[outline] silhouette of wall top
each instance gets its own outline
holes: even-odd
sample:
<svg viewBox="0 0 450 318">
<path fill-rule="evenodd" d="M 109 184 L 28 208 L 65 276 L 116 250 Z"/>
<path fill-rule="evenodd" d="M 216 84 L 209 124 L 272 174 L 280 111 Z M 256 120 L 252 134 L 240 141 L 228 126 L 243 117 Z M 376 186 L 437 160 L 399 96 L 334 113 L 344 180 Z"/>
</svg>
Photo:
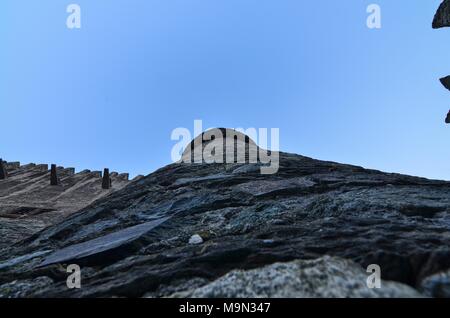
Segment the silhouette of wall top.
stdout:
<svg viewBox="0 0 450 318">
<path fill-rule="evenodd" d="M 446 76 L 448 77 L 441 78 L 440 80 L 442 84 L 446 89 L 450 90 L 450 76 Z"/>
<path fill-rule="evenodd" d="M 444 0 L 441 4 L 436 13 L 432 25 L 434 29 L 445 27 L 450 27 L 450 0 Z"/>
<path fill-rule="evenodd" d="M 450 0 L 444 0 L 439 7 L 436 13 L 432 24 L 433 28 L 438 29 L 436 28 L 450 27 Z M 450 76 L 446 76 L 448 77 L 441 78 L 440 80 L 444 87 L 450 90 Z M 445 121 L 448 125 L 450 122 L 450 109 L 445 120 Z"/>
</svg>

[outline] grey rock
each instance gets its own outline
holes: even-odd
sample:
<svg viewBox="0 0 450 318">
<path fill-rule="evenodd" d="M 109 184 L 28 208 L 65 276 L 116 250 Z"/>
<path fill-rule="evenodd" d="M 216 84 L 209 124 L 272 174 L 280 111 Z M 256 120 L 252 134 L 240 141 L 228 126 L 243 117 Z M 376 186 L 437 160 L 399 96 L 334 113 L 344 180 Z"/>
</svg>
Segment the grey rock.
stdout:
<svg viewBox="0 0 450 318">
<path fill-rule="evenodd" d="M 184 292 L 187 290 L 192 290 L 196 288 L 200 287 L 210 282 L 203 278 L 194 278 L 192 279 L 183 279 L 171 282 L 171 285 L 161 285 L 155 292 L 151 292 L 142 296 L 144 297 L 153 298 L 166 296 Z"/>
<path fill-rule="evenodd" d="M 0 263 L 43 250 L 56 251 L 51 255 L 42 255 L 16 264 L 0 271 L 0 286 L 14 281 L 25 282 L 31 291 L 26 295 L 37 297 L 164 297 L 201 288 L 236 270 L 248 271 L 281 262 L 314 260 L 329 255 L 352 261 L 365 269 L 370 263 L 381 266 L 383 279 L 419 288 L 419 284 L 425 277 L 450 269 L 450 182 L 386 173 L 355 166 L 317 160 L 294 154 L 280 153 L 280 166 L 277 174 L 264 175 L 241 164 L 195 164 L 177 163 L 166 166 L 115 191 L 101 190 L 101 179 L 97 177 L 95 190 L 103 196 L 15 245 L 0 250 Z M 83 289 L 70 291 L 60 277 L 48 288 L 33 289 L 33 279 L 44 276 L 54 278 L 55 267 L 74 262 L 83 267 Z M 12 172 L 12 177 L 0 183 L 0 192 L 17 193 L 14 187 L 24 188 L 21 183 L 8 183 L 15 179 Z M 87 172 L 78 177 L 88 178 L 85 184 L 76 181 L 74 188 L 89 192 L 91 174 Z M 203 245 L 187 244 L 194 233 L 202 237 Z M 71 188 L 58 197 L 64 202 L 70 198 Z M 345 277 L 352 266 L 341 267 L 341 277 Z M 341 295 L 348 288 L 342 278 Z M 8 196 L 10 205 L 19 196 Z M 17 224 L 24 226 L 32 226 L 20 219 Z M 25 190 L 26 198 L 30 200 L 30 192 Z M 158 224 L 152 224 L 156 220 L 165 220 Z M 325 264 L 318 266 L 327 270 Z"/>
<path fill-rule="evenodd" d="M 204 243 L 203 242 L 203 240 L 201 236 L 197 234 L 196 234 L 192 236 L 191 237 L 189 240 L 189 244 L 193 244 L 195 245 Z"/>
<path fill-rule="evenodd" d="M 45 277 L 39 277 L 32 279 L 27 279 L 19 281 L 15 280 L 6 284 L 0 285 L 0 298 L 22 298 L 31 297 L 35 293 L 39 292 L 42 289 L 50 286 L 54 283 L 52 279 L 44 276 Z"/>
<path fill-rule="evenodd" d="M 246 174 L 251 173 L 260 172 L 261 168 L 261 164 L 244 164 L 246 165 L 241 165 L 234 169 L 232 173 L 235 174 Z"/>
<path fill-rule="evenodd" d="M 222 174 L 219 174 L 215 175 L 201 177 L 187 178 L 183 178 L 176 180 L 177 181 L 173 184 L 176 186 L 180 186 L 192 183 L 196 183 L 209 180 L 217 180 L 229 178 L 232 176 L 228 175 Z"/>
<path fill-rule="evenodd" d="M 420 285 L 420 289 L 422 293 L 430 297 L 443 298 L 450 298 L 450 269 L 449 271 L 441 272 L 426 278 L 422 281 Z"/>
<path fill-rule="evenodd" d="M 52 251 L 50 250 L 47 250 L 43 251 L 38 251 L 34 253 L 28 254 L 21 256 L 16 257 L 12 259 L 0 263 L 0 270 L 17 265 L 24 262 L 50 253 Z"/>
<path fill-rule="evenodd" d="M 326 256 L 318 259 L 306 261 L 299 260 L 287 263 L 278 263 L 257 269 L 245 271 L 239 270 L 232 271 L 224 276 L 206 285 L 196 289 L 171 295 L 175 297 L 210 298 L 350 298 L 390 298 L 394 297 L 398 298 L 423 297 L 415 290 L 408 286 L 393 282 L 382 281 L 380 289 L 370 289 L 367 285 L 368 274 L 358 265 L 353 262 L 334 257 Z"/>
<path fill-rule="evenodd" d="M 85 262 L 87 261 L 91 262 L 96 261 L 92 258 L 105 258 L 107 254 L 106 252 L 112 253 L 117 252 L 117 249 L 127 244 L 136 240 L 156 227 L 167 221 L 168 217 L 130 227 L 89 241 L 88 241 L 63 248 L 53 253 L 44 259 L 40 266 L 45 266 L 56 263 L 79 262 L 87 263 Z"/>
<path fill-rule="evenodd" d="M 307 178 L 296 178 L 292 179 L 281 180 L 271 181 L 254 181 L 246 183 L 241 184 L 236 187 L 238 191 L 242 191 L 250 194 L 256 196 L 273 195 L 285 193 L 289 193 L 308 192 L 316 183 L 312 181 Z"/>
<path fill-rule="evenodd" d="M 131 180 L 134 181 L 138 181 L 144 178 L 146 176 L 140 175 L 139 175 L 135 177 Z"/>
</svg>

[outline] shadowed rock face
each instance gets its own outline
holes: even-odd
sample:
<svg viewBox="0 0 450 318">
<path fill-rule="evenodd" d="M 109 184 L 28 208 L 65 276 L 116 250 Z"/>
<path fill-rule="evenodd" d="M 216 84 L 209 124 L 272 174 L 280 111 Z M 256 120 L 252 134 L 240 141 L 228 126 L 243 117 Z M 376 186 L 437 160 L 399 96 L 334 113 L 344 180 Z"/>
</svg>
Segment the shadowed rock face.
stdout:
<svg viewBox="0 0 450 318">
<path fill-rule="evenodd" d="M 439 273 L 426 278 L 422 282 L 420 287 L 420 291 L 425 295 L 430 297 L 445 298 L 450 298 L 450 270 Z"/>
<path fill-rule="evenodd" d="M 450 183 L 364 169 L 360 167 L 316 160 L 294 154 L 280 153 L 280 171 L 273 175 L 260 175 L 259 164 L 171 164 L 97 201 L 75 214 L 11 247 L 0 250 L 0 295 L 78 297 L 111 296 L 165 296 L 195 291 L 212 284 L 226 274 L 238 270 L 268 270 L 263 267 L 279 262 L 313 260 L 329 255 L 353 261 L 364 270 L 370 264 L 380 264 L 383 279 L 419 287 L 422 280 L 431 275 L 450 269 Z M 83 289 L 68 290 L 66 286 L 67 273 L 60 264 L 82 262 Z M 346 279 L 354 270 L 354 264 L 343 262 L 339 270 L 350 274 L 342 274 L 342 294 L 346 294 Z M 317 271 L 332 272 L 335 265 L 319 261 L 312 266 Z M 330 294 L 318 289 L 306 292 L 325 297 Z M 200 244 L 189 244 L 190 239 L 195 235 L 201 236 Z M 292 286 L 293 297 L 303 295 Z M 254 289 L 263 286 L 263 282 L 255 282 Z M 324 280 L 325 285 L 335 283 Z M 385 296 L 391 292 L 385 288 Z M 216 283 L 222 286 L 223 280 Z"/>
<path fill-rule="evenodd" d="M 434 29 L 445 27 L 450 27 L 450 1 L 448 0 L 444 0 L 441 4 L 436 13 L 432 25 Z"/>
<path fill-rule="evenodd" d="M 98 258 L 99 264 L 104 263 L 106 257 L 115 257 L 116 254 L 120 258 L 119 248 L 123 247 L 132 242 L 151 230 L 165 222 L 168 218 L 162 218 L 134 226 L 99 237 L 98 238 L 70 246 L 53 253 L 44 259 L 40 266 L 46 266 L 51 264 L 64 263 L 74 263 L 81 264 L 86 259 L 91 265 L 94 258 Z"/>
<path fill-rule="evenodd" d="M 450 27 L 450 0 L 444 0 L 438 9 L 433 21 L 433 28 L 437 28 Z M 446 76 L 448 77 L 443 78 L 440 80 L 444 87 L 450 90 L 450 76 Z M 450 111 L 449 111 L 445 120 L 446 123 L 450 123 Z"/>
<path fill-rule="evenodd" d="M 273 175 L 260 175 L 259 164 L 194 164 L 178 163 L 167 166 L 146 177 L 139 178 L 126 187 L 94 202 L 72 215 L 11 247 L 4 246 L 0 251 L 0 297 L 85 297 L 138 296 L 159 297 L 163 296 L 226 297 L 240 296 L 333 297 L 417 297 L 419 291 L 428 296 L 450 297 L 449 278 L 450 264 L 450 183 L 371 170 L 280 152 L 280 171 Z M 0 183 L 1 202 L 17 203 L 25 192 L 28 199 L 32 193 L 23 181 L 15 184 Z M 82 266 L 83 288 L 70 290 L 66 286 L 67 274 L 62 266 L 67 262 L 79 262 Z M 381 266 L 383 281 L 381 290 L 368 290 L 365 285 L 364 270 L 370 263 Z M 432 27 L 450 26 L 450 0 L 445 0 L 436 14 Z M 190 244 L 192 237 L 200 237 L 199 244 Z M 447 79 L 441 82 L 448 88 Z M 65 198 L 78 198 L 71 194 Z"/>
<path fill-rule="evenodd" d="M 2 159 L 0 157 L 0 180 L 3 180 L 7 178 L 7 172 L 5 166 L 5 165 Z"/>
</svg>

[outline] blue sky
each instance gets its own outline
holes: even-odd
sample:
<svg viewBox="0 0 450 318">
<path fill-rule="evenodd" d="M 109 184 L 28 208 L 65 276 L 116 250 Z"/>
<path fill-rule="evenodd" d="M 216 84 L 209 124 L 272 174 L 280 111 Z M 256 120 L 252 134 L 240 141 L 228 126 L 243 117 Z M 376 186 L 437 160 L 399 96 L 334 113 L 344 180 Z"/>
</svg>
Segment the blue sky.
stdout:
<svg viewBox="0 0 450 318">
<path fill-rule="evenodd" d="M 450 74 L 448 55 L 450 48 L 450 30 L 433 30 L 430 23 L 441 0 L 412 1 L 372 0 L 321 1 L 287 0 L 44 0 L 37 1 L 2 0 L 0 6 L 0 136 L 0 156 L 9 161 L 48 163 L 99 170 L 104 167 L 133 174 L 147 174 L 171 161 L 170 154 L 175 142 L 170 139 L 171 131 L 179 126 L 193 130 L 194 119 L 202 119 L 205 127 L 245 127 L 280 128 L 280 148 L 284 151 L 393 172 L 450 180 L 450 127 L 443 122 L 449 107 L 450 95 L 439 83 L 438 78 Z M 72 31 L 66 27 L 66 7 L 72 3 L 80 4 L 82 29 Z M 382 29 L 368 30 L 366 7 L 375 1 L 382 8 Z"/>
</svg>

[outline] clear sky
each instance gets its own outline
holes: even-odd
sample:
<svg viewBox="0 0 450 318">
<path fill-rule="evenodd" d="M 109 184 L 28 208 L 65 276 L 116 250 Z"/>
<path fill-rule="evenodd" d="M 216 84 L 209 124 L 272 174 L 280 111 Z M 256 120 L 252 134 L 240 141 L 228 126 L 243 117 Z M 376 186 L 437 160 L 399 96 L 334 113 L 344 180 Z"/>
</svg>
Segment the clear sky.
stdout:
<svg viewBox="0 0 450 318">
<path fill-rule="evenodd" d="M 280 128 L 280 148 L 284 151 L 387 171 L 450 180 L 450 126 L 443 123 L 450 104 L 450 93 L 441 86 L 438 79 L 449 74 L 450 29 L 432 30 L 431 21 L 441 0 L 394 1 L 390 0 L 324 0 L 320 1 L 290 0 L 2 0 L 0 6 L 0 156 L 9 161 L 56 163 L 63 166 L 99 170 L 104 167 L 133 174 L 147 174 L 171 162 L 171 150 L 175 142 L 170 139 L 172 129 L 179 127 L 193 128 L 194 119 L 202 119 L 205 127 Z M 366 8 L 371 3 L 379 4 L 382 11 L 382 29 L 368 29 Z M 73 2 L 81 6 L 81 29 L 68 29 L 66 7 Z"/>
</svg>

